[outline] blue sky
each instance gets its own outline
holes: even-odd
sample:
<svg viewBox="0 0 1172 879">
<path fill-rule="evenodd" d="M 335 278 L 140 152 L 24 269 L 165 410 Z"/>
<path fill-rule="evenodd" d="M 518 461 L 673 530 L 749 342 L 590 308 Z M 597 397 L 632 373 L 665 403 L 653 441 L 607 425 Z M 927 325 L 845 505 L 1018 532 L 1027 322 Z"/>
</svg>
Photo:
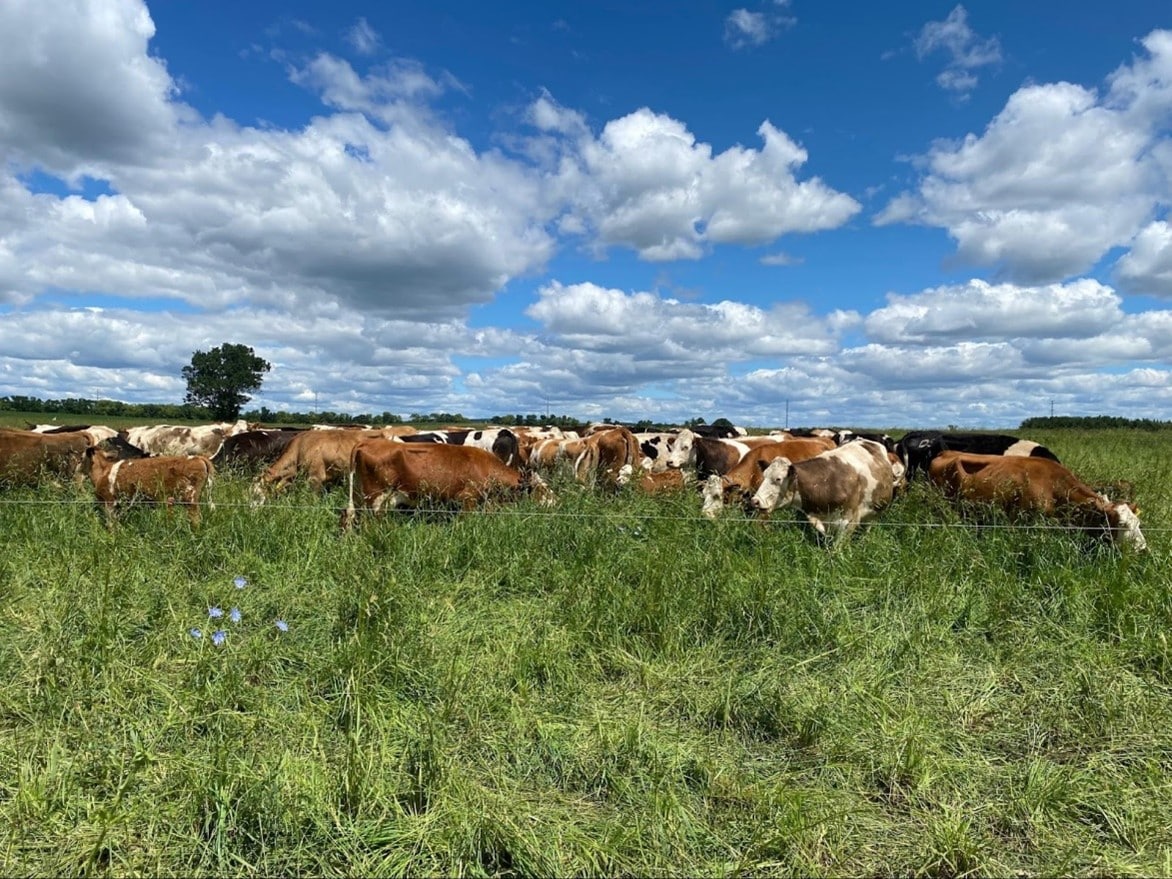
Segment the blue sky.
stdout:
<svg viewBox="0 0 1172 879">
<path fill-rule="evenodd" d="M 801 425 L 1014 427 L 1024 417 L 1050 413 L 1172 418 L 1172 222 L 1172 15 L 1165 3 L 1031 4 L 739 2 L 604 4 L 177 3 L 132 0 L 9 0 L 0 17 L 0 394 L 179 402 L 190 353 L 226 342 L 249 344 L 274 365 L 254 403 L 302 411 L 507 413 L 551 410 L 584 418 L 731 419 L 754 426 Z"/>
</svg>

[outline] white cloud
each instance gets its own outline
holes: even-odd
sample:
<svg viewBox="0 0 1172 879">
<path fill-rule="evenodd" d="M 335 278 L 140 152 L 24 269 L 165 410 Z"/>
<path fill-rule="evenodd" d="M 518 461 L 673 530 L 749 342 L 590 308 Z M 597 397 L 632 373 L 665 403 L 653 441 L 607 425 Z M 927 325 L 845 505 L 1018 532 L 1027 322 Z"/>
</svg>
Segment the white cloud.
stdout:
<svg viewBox="0 0 1172 879">
<path fill-rule="evenodd" d="M 1001 59 L 1000 41 L 995 37 L 983 38 L 977 35 L 968 24 L 967 12 L 962 5 L 957 5 L 943 21 L 932 21 L 925 24 L 915 38 L 913 43 L 917 56 L 922 59 L 936 52 L 944 52 L 948 57 L 947 66 L 936 78 L 940 86 L 963 97 L 977 85 L 978 80 L 974 71 L 981 67 L 999 63 Z"/>
<path fill-rule="evenodd" d="M 1123 288 L 1172 298 L 1172 227 L 1166 221 L 1156 221 L 1145 227 L 1135 238 L 1130 251 L 1121 258 L 1116 265 L 1116 277 Z"/>
<path fill-rule="evenodd" d="M 758 150 L 735 146 L 714 156 L 711 145 L 697 141 L 682 122 L 644 108 L 607 123 L 597 140 L 585 135 L 570 143 L 558 172 L 575 227 L 593 229 L 601 244 L 631 246 L 645 260 L 697 259 L 711 243 L 764 244 L 788 233 L 817 231 L 840 226 L 861 209 L 856 200 L 825 185 L 818 177 L 799 183 L 794 173 L 807 159 L 807 153 L 767 121 L 757 129 L 765 144 Z"/>
<path fill-rule="evenodd" d="M 371 26 L 365 17 L 359 17 L 355 23 L 347 30 L 345 35 L 348 43 L 361 55 L 372 55 L 381 47 L 381 38 L 377 31 Z"/>
<path fill-rule="evenodd" d="M 732 49 L 744 49 L 762 45 L 776 37 L 782 30 L 794 25 L 797 21 L 794 17 L 782 14 L 774 10 L 754 11 L 744 8 L 736 8 L 726 17 L 724 25 L 724 40 Z M 774 7 L 785 7 L 788 3 L 774 3 Z"/>
<path fill-rule="evenodd" d="M 969 134 L 961 142 L 937 142 L 923 160 L 927 170 L 915 193 L 901 193 L 875 218 L 878 224 L 909 221 L 945 228 L 957 243 L 959 258 L 971 264 L 996 266 L 1011 281 L 1033 283 L 1059 280 L 1088 271 L 1110 248 L 1125 246 L 1170 200 L 1167 125 L 1172 104 L 1172 35 L 1156 31 L 1143 41 L 1150 55 L 1116 71 L 1106 98 L 1072 83 L 1030 85 L 1017 90 L 980 136 Z M 1138 258 L 1128 267 L 1126 277 L 1130 288 L 1144 288 Z"/>
</svg>

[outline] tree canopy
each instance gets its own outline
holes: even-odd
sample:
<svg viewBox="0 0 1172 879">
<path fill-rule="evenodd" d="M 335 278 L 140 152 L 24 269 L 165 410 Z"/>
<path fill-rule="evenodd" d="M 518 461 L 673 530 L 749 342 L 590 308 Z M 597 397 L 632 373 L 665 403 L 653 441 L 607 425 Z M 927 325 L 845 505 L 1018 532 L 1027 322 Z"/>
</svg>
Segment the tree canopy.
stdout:
<svg viewBox="0 0 1172 879">
<path fill-rule="evenodd" d="M 240 344 L 225 344 L 207 351 L 194 351 L 190 365 L 183 367 L 182 374 L 187 383 L 185 402 L 201 406 L 209 410 L 214 418 L 221 420 L 236 420 L 243 406 L 252 398 L 245 392 L 259 390 L 265 373 L 271 369 L 271 364 L 255 354 L 251 347 Z"/>
</svg>

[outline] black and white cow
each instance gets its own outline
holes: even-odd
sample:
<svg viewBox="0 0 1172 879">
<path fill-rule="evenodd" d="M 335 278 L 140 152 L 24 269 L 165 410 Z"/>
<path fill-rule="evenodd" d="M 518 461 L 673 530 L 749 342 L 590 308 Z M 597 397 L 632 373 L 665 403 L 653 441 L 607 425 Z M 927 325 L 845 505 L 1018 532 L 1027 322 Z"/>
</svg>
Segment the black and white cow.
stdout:
<svg viewBox="0 0 1172 879">
<path fill-rule="evenodd" d="M 965 453 L 1042 458 L 1058 462 L 1058 458 L 1051 450 L 1033 441 L 1021 439 L 1011 435 L 971 432 L 913 431 L 904 435 L 897 444 L 897 452 L 906 465 L 906 479 L 910 482 L 919 470 L 926 472 L 931 460 L 944 451 L 956 451 Z"/>
</svg>

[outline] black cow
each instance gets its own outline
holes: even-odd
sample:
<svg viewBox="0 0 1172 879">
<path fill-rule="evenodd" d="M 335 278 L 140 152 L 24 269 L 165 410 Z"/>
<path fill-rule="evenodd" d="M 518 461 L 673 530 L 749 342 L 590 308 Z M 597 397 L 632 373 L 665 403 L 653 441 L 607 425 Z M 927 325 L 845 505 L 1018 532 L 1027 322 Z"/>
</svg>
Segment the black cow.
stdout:
<svg viewBox="0 0 1172 879">
<path fill-rule="evenodd" d="M 931 460 L 945 450 L 981 454 L 1045 458 L 1057 462 L 1057 456 L 1047 448 L 1035 442 L 1009 435 L 969 432 L 913 431 L 904 435 L 897 444 L 897 453 L 906 464 L 906 478 L 910 483 L 918 470 L 926 471 Z"/>
</svg>

